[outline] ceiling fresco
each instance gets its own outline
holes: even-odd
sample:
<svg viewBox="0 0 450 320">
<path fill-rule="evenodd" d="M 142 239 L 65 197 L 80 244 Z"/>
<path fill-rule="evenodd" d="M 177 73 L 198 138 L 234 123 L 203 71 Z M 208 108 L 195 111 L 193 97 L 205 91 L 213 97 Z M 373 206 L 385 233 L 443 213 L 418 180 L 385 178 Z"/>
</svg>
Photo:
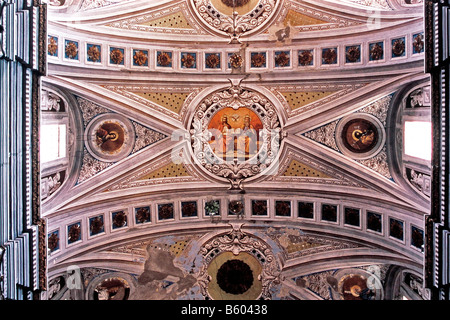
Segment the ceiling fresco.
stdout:
<svg viewBox="0 0 450 320">
<path fill-rule="evenodd" d="M 42 81 L 41 126 L 57 124 L 67 129 L 61 144 L 66 155 L 41 165 L 42 214 L 47 220 L 48 299 L 127 300 L 242 300 L 254 299 L 291 300 L 366 300 L 421 299 L 427 294 L 421 290 L 423 261 L 424 217 L 429 211 L 430 162 L 404 153 L 405 121 L 429 121 L 429 78 L 424 72 L 423 6 L 419 1 L 392 0 L 346 1 L 242 0 L 171 0 L 153 1 L 54 0 L 48 2 L 48 74 Z"/>
</svg>

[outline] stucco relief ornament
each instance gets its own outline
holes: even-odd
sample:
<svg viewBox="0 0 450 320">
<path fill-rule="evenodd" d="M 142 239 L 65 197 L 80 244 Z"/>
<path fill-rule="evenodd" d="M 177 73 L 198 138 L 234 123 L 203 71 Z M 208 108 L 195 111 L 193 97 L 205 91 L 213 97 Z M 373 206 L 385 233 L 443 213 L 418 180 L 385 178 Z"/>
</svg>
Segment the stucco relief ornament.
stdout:
<svg viewBox="0 0 450 320">
<path fill-rule="evenodd" d="M 241 56 L 238 54 L 234 54 L 229 57 L 230 64 L 232 68 L 237 69 L 241 68 L 243 64 L 243 60 Z"/>
<path fill-rule="evenodd" d="M 73 42 L 68 42 L 65 48 L 65 52 L 68 58 L 74 58 L 77 54 L 78 53 L 78 49 L 75 43 Z"/>
<path fill-rule="evenodd" d="M 281 269 L 273 252 L 269 245 L 260 239 L 248 233 L 242 231 L 242 224 L 231 224 L 232 230 L 224 234 L 216 236 L 203 245 L 199 252 L 203 259 L 203 265 L 197 277 L 197 283 L 199 284 L 201 293 L 206 297 L 210 298 L 208 291 L 208 287 L 212 278 L 208 273 L 208 268 L 210 264 L 215 262 L 214 260 L 223 253 L 231 253 L 235 256 L 239 255 L 243 252 L 255 257 L 261 266 L 261 272 L 257 277 L 262 286 L 259 299 L 271 299 L 271 290 L 274 286 L 279 284 L 284 278 L 281 273 Z"/>
<path fill-rule="evenodd" d="M 213 92 L 203 99 L 194 112 L 190 128 L 191 138 L 191 145 L 195 162 L 204 168 L 208 173 L 218 177 L 222 180 L 226 179 L 231 185 L 229 190 L 242 190 L 242 182 L 246 179 L 263 173 L 273 164 L 277 161 L 282 136 L 280 123 L 274 106 L 271 101 L 261 94 L 251 89 L 232 84 L 230 87 Z"/>
<path fill-rule="evenodd" d="M 123 62 L 124 57 L 123 53 L 118 49 L 115 49 L 111 51 L 110 56 L 112 62 L 116 64 L 119 64 Z"/>
<path fill-rule="evenodd" d="M 135 63 L 140 66 L 144 65 L 147 62 L 148 58 L 146 54 L 142 51 L 139 50 L 138 52 L 137 50 L 133 57 Z"/>
<path fill-rule="evenodd" d="M 203 23 L 215 33 L 230 37 L 232 43 L 239 43 L 239 38 L 244 35 L 250 34 L 259 31 L 275 13 L 280 1 L 278 0 L 248 0 L 250 1 L 236 0 L 217 1 L 211 0 L 191 0 L 191 5 Z M 252 7 L 252 9 L 241 10 L 243 6 Z"/>
<path fill-rule="evenodd" d="M 48 53 L 52 55 L 55 55 L 58 49 L 58 44 L 56 40 L 52 37 L 49 38 L 48 49 Z"/>
<path fill-rule="evenodd" d="M 219 66 L 220 64 L 220 58 L 218 54 L 210 54 L 206 59 L 206 65 L 210 68 L 215 68 Z"/>
</svg>

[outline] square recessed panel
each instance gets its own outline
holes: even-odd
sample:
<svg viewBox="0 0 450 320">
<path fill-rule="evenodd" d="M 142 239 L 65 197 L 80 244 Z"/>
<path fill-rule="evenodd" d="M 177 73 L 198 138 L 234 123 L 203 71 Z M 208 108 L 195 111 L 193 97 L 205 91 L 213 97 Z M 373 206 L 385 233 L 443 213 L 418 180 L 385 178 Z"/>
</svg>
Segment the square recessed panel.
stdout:
<svg viewBox="0 0 450 320">
<path fill-rule="evenodd" d="M 103 215 L 97 215 L 99 216 L 90 217 L 89 220 L 89 235 L 91 236 L 99 234 L 104 233 L 105 229 L 104 228 L 104 219 Z"/>
<path fill-rule="evenodd" d="M 88 62 L 101 63 L 101 45 L 93 44 L 88 43 L 87 45 L 86 43 L 86 58 Z"/>
<path fill-rule="evenodd" d="M 77 223 L 73 223 L 67 226 L 67 242 L 68 244 L 72 244 L 76 242 L 81 241 L 82 235 L 81 222 L 75 222 Z"/>
<path fill-rule="evenodd" d="M 128 222 L 127 219 L 127 212 L 123 210 L 119 210 L 121 211 L 116 211 L 111 213 L 112 228 L 114 229 L 118 229 L 126 227 Z"/>
<path fill-rule="evenodd" d="M 393 218 L 390 218 L 389 221 L 389 235 L 392 237 L 403 241 L 404 237 L 404 222 Z"/>
<path fill-rule="evenodd" d="M 411 244 L 412 246 L 421 250 L 425 249 L 424 248 L 424 231 L 421 229 L 417 227 L 413 226 L 411 226 Z"/>
<path fill-rule="evenodd" d="M 58 57 L 58 37 L 54 36 L 48 35 L 47 46 L 47 54 L 50 56 L 54 57 Z"/>
<path fill-rule="evenodd" d="M 298 202 L 298 217 L 302 218 L 313 219 L 314 217 L 314 203 L 312 202 Z"/>
<path fill-rule="evenodd" d="M 221 67 L 221 53 L 205 53 L 205 62 L 204 60 L 205 65 L 205 69 L 220 69 Z"/>
<path fill-rule="evenodd" d="M 194 217 L 198 215 L 197 208 L 197 201 L 184 201 L 186 202 L 181 202 L 181 213 L 182 217 Z"/>
<path fill-rule="evenodd" d="M 197 67 L 197 54 L 193 52 L 182 52 L 180 58 L 180 65 L 182 69 L 196 69 Z"/>
<path fill-rule="evenodd" d="M 78 49 L 79 51 L 79 45 L 77 41 L 67 40 L 65 40 L 64 57 L 67 59 L 74 60 L 78 60 L 79 58 L 79 54 Z"/>
<path fill-rule="evenodd" d="M 156 56 L 156 66 L 158 67 L 171 68 L 173 65 L 173 61 L 172 59 L 173 53 L 169 51 L 157 51 Z"/>
<path fill-rule="evenodd" d="M 361 62 L 361 45 L 354 45 L 350 46 L 346 46 L 345 49 L 345 59 L 346 63 L 357 63 Z"/>
<path fill-rule="evenodd" d="M 165 220 L 174 219 L 174 204 L 172 203 L 166 203 L 164 204 L 158 204 L 158 220 Z"/>
<path fill-rule="evenodd" d="M 402 57 L 406 56 L 406 38 L 404 37 L 400 37 L 391 40 L 391 44 L 392 58 L 395 58 Z"/>
<path fill-rule="evenodd" d="M 300 67 L 305 66 L 313 66 L 314 64 L 314 50 L 312 49 L 308 49 L 310 50 L 299 50 L 298 53 L 298 64 Z"/>
<path fill-rule="evenodd" d="M 360 209 L 346 207 L 345 209 L 344 207 L 344 222 L 346 225 L 357 226 L 359 227 L 360 225 Z"/>
<path fill-rule="evenodd" d="M 337 222 L 337 206 L 335 205 L 326 204 L 322 204 L 321 216 L 321 220 L 335 222 Z"/>
<path fill-rule="evenodd" d="M 367 214 L 367 229 L 370 230 L 380 233 L 382 232 L 382 215 L 377 213 L 368 211 Z"/>
<path fill-rule="evenodd" d="M 124 65 L 125 57 L 125 50 L 122 48 L 111 47 L 109 53 L 109 63 L 112 65 Z"/>
<path fill-rule="evenodd" d="M 251 201 L 252 211 L 252 215 L 257 216 L 267 216 L 268 214 L 268 201 L 266 200 L 253 200 Z"/>
<path fill-rule="evenodd" d="M 50 252 L 54 252 L 60 249 L 60 237 L 59 230 L 55 230 L 48 234 L 47 244 L 50 251 Z"/>
<path fill-rule="evenodd" d="M 151 222 L 151 210 L 150 206 L 143 206 L 145 207 L 141 207 L 135 208 L 135 223 L 138 224 L 142 224 Z"/>
<path fill-rule="evenodd" d="M 333 47 L 331 48 L 323 48 L 321 58 L 322 56 L 322 65 L 336 65 L 338 61 L 338 51 L 337 47 Z"/>
<path fill-rule="evenodd" d="M 275 215 L 278 216 L 282 216 L 287 217 L 291 216 L 291 201 L 282 200 L 278 200 L 276 201 L 275 202 Z"/>
<path fill-rule="evenodd" d="M 413 34 L 412 37 L 412 53 L 415 54 L 419 54 L 424 52 L 424 34 L 423 32 L 421 33 Z"/>
<path fill-rule="evenodd" d="M 384 58 L 384 43 L 383 41 L 379 41 L 379 42 L 370 43 L 369 46 L 369 61 L 376 61 L 383 60 Z"/>
<path fill-rule="evenodd" d="M 205 216 L 213 216 L 220 215 L 220 200 L 208 200 L 210 201 L 206 201 L 204 207 L 205 212 Z"/>
<path fill-rule="evenodd" d="M 133 66 L 142 67 L 147 67 L 148 65 L 149 55 L 149 51 L 147 50 L 133 49 Z"/>
<path fill-rule="evenodd" d="M 291 58 L 290 51 L 275 51 L 274 56 L 274 66 L 277 68 L 290 67 L 291 65 Z"/>
<path fill-rule="evenodd" d="M 228 214 L 231 215 L 243 215 L 244 213 L 244 202 L 240 200 L 231 200 L 228 205 Z"/>
<path fill-rule="evenodd" d="M 250 57 L 250 64 L 251 68 L 266 68 L 267 66 L 267 56 L 266 52 L 251 52 Z"/>
</svg>

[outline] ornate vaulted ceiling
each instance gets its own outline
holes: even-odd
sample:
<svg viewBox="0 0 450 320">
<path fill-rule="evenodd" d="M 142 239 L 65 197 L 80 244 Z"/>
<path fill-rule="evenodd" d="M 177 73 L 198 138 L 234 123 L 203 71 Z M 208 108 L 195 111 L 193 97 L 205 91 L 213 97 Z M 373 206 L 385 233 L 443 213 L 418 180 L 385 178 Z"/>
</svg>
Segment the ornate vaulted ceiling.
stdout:
<svg viewBox="0 0 450 320">
<path fill-rule="evenodd" d="M 66 157 L 41 164 L 43 185 L 47 187 L 42 203 L 43 216 L 47 218 L 50 298 L 119 299 L 259 299 L 367 299 L 356 289 L 363 290 L 371 278 L 373 299 L 421 298 L 413 283 L 422 280 L 424 216 L 429 210 L 429 162 L 404 154 L 404 121 L 416 120 L 429 121 L 429 81 L 424 69 L 422 4 L 404 0 L 338 1 L 251 0 L 234 2 L 237 13 L 233 21 L 233 1 L 215 0 L 148 1 L 59 0 L 49 2 L 48 43 L 48 75 L 43 81 L 41 124 L 66 124 Z M 67 285 L 68 277 L 80 277 L 78 291 Z M 242 276 L 236 284 L 230 275 L 238 269 Z M 229 125 L 222 126 L 225 114 Z"/>
</svg>

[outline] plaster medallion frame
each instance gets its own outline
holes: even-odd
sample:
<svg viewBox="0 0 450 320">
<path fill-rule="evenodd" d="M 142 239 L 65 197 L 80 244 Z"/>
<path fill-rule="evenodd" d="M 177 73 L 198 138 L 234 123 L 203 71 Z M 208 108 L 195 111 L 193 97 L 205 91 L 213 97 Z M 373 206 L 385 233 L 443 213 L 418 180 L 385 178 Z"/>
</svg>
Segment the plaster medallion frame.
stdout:
<svg viewBox="0 0 450 320">
<path fill-rule="evenodd" d="M 385 129 L 383 125 L 379 119 L 374 116 L 370 114 L 360 113 L 356 113 L 347 116 L 343 118 L 337 123 L 335 132 L 336 142 L 337 146 L 342 153 L 347 156 L 353 159 L 360 160 L 364 160 L 373 157 L 379 153 L 383 148 L 385 144 L 386 140 L 386 136 Z M 359 153 L 353 152 L 347 148 L 341 138 L 345 125 L 351 121 L 355 120 L 360 119 L 370 122 L 377 130 L 378 135 L 376 144 L 368 151 Z"/>
<path fill-rule="evenodd" d="M 272 165 L 278 162 L 281 140 L 283 136 L 279 117 L 274 103 L 255 89 L 232 83 L 229 87 L 221 88 L 207 94 L 196 106 L 188 126 L 190 133 L 191 154 L 195 163 L 203 169 L 206 173 L 223 182 L 228 181 L 231 185 L 230 190 L 242 190 L 242 184 L 243 180 L 269 172 Z M 240 159 L 235 157 L 227 158 L 220 158 L 211 148 L 209 141 L 213 135 L 208 128 L 210 121 L 217 113 L 226 108 L 231 108 L 236 111 L 242 108 L 250 110 L 259 117 L 263 127 L 258 133 L 259 144 L 256 154 L 246 159 Z"/>
<path fill-rule="evenodd" d="M 267 300 L 271 299 L 271 289 L 276 285 L 280 284 L 285 279 L 281 274 L 281 267 L 270 246 L 262 240 L 251 234 L 242 231 L 242 224 L 231 224 L 231 231 L 217 235 L 213 238 L 205 242 L 200 250 L 199 255 L 203 257 L 202 266 L 197 278 L 201 293 L 206 299 L 213 299 L 208 289 L 212 278 L 208 273 L 208 268 L 210 264 L 215 262 L 216 258 L 225 253 L 236 257 L 243 253 L 248 254 L 256 259 L 260 265 L 261 269 L 261 273 L 256 277 L 261 283 L 261 291 L 257 298 Z"/>
<path fill-rule="evenodd" d="M 244 35 L 246 36 L 261 31 L 274 16 L 282 1 L 278 0 L 255 0 L 253 9 L 240 15 L 237 10 L 233 9 L 231 14 L 227 14 L 214 6 L 213 1 L 209 0 L 190 0 L 190 6 L 206 29 L 213 34 L 231 38 L 231 43 L 240 43 L 239 38 Z"/>
<path fill-rule="evenodd" d="M 123 159 L 131 153 L 134 147 L 136 137 L 134 127 L 131 121 L 124 116 L 114 113 L 106 113 L 95 117 L 87 124 L 84 138 L 86 142 L 85 144 L 86 148 L 93 157 L 100 161 L 107 162 L 116 162 Z M 124 134 L 123 139 L 123 143 L 121 147 L 113 152 L 105 152 L 96 144 L 96 133 L 98 128 L 105 123 L 112 123 L 121 128 Z"/>
</svg>

